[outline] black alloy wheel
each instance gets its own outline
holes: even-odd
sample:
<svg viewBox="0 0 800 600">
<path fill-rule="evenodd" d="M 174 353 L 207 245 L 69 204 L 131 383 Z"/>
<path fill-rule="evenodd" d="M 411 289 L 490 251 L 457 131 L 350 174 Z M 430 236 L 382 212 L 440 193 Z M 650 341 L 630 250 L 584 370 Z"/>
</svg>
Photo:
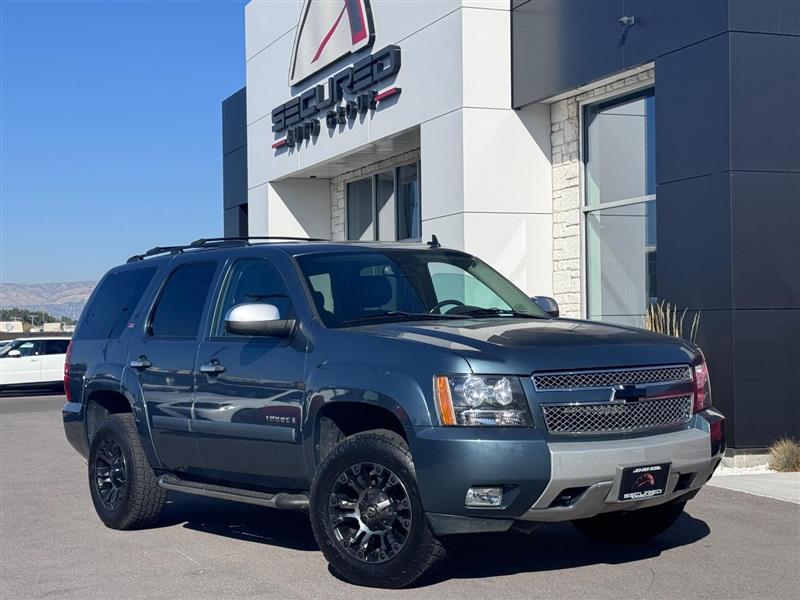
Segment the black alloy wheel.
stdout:
<svg viewBox="0 0 800 600">
<path fill-rule="evenodd" d="M 127 465 L 122 449 L 113 437 L 109 435 L 99 441 L 93 467 L 94 483 L 98 497 L 106 509 L 112 511 L 119 509 L 123 501 L 128 476 Z"/>
<path fill-rule="evenodd" d="M 391 559 L 401 551 L 409 537 L 414 517 L 408 493 L 402 481 L 387 467 L 372 462 L 361 462 L 349 466 L 339 474 L 331 491 L 328 514 L 336 541 L 353 557 L 367 563 L 381 563 Z"/>
<path fill-rule="evenodd" d="M 445 560 L 446 552 L 442 543 L 434 536 L 424 510 L 410 450 L 404 438 L 396 432 L 383 429 L 377 429 L 358 433 L 340 439 L 324 457 L 316 471 L 311 492 L 311 521 L 315 537 L 332 571 L 338 577 L 353 584 L 383 588 L 399 588 L 408 586 L 433 572 Z"/>
<path fill-rule="evenodd" d="M 110 528 L 124 530 L 148 527 L 156 521 L 167 499 L 167 491 L 158 486 L 158 479 L 144 453 L 134 417 L 131 413 L 117 413 L 107 417 L 95 431 L 90 446 L 87 473 L 91 498 L 97 513 L 104 524 Z"/>
</svg>

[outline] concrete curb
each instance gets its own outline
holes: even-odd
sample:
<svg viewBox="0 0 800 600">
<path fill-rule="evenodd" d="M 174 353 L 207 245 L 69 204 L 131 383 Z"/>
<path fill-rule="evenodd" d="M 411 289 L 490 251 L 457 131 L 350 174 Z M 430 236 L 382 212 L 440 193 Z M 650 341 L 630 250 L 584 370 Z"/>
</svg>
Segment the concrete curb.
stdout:
<svg viewBox="0 0 800 600">
<path fill-rule="evenodd" d="M 715 475 L 707 484 L 712 486 L 788 502 L 800 505 L 800 472 L 790 473 L 771 473 L 764 473 L 733 475 Z"/>
</svg>

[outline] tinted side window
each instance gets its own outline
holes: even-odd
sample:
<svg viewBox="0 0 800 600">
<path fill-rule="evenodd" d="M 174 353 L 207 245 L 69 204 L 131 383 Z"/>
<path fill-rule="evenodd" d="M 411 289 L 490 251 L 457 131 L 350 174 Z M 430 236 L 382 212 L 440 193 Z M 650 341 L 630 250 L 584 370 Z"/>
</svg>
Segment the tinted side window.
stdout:
<svg viewBox="0 0 800 600">
<path fill-rule="evenodd" d="M 44 354 L 49 355 L 66 354 L 67 348 L 70 340 L 46 340 L 44 343 Z"/>
<path fill-rule="evenodd" d="M 262 259 L 248 259 L 236 262 L 231 268 L 226 284 L 223 298 L 216 321 L 214 335 L 230 337 L 235 335 L 225 331 L 224 318 L 230 308 L 238 304 L 247 303 L 260 303 L 271 304 L 277 307 L 281 318 L 285 319 L 294 318 L 294 310 L 287 289 L 281 276 L 276 268 L 268 262 Z"/>
<path fill-rule="evenodd" d="M 119 337 L 127 324 L 129 318 L 158 268 L 148 267 L 111 273 L 103 279 L 75 334 L 75 339 L 102 339 Z"/>
<path fill-rule="evenodd" d="M 202 316 L 203 308 L 211 286 L 216 269 L 216 262 L 202 262 L 183 265 L 174 270 L 171 274 L 158 300 L 149 325 L 149 334 L 158 337 L 177 337 L 192 338 L 196 337 Z"/>
</svg>

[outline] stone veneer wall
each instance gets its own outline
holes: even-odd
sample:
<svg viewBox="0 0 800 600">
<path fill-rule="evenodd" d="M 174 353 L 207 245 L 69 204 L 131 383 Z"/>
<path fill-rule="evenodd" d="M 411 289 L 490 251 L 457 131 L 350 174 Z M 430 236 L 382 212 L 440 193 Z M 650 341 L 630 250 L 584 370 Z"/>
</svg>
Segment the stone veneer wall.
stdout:
<svg viewBox="0 0 800 600">
<path fill-rule="evenodd" d="M 415 162 L 420 159 L 420 150 L 416 149 L 370 165 L 337 176 L 331 179 L 331 240 L 346 240 L 346 206 L 345 189 L 348 182 L 366 177 L 397 167 Z"/>
<path fill-rule="evenodd" d="M 581 102 L 609 94 L 621 95 L 655 82 L 654 68 L 634 74 L 621 74 L 619 79 L 592 89 L 577 91 L 574 95 L 551 104 L 551 139 L 553 214 L 553 295 L 559 304 L 562 316 L 581 317 L 581 295 L 585 285 L 581 280 L 581 209 L 582 196 L 580 188 L 580 124 L 579 107 Z"/>
</svg>

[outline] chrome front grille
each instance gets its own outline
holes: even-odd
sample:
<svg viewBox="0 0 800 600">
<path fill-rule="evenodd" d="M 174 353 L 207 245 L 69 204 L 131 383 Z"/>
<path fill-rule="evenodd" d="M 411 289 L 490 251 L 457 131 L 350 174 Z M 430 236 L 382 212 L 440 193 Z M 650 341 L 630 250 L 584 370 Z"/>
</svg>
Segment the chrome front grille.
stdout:
<svg viewBox="0 0 800 600">
<path fill-rule="evenodd" d="M 536 391 L 546 391 L 613 387 L 617 385 L 640 384 L 654 384 L 691 381 L 692 377 L 691 367 L 687 365 L 652 367 L 629 369 L 617 369 L 543 373 L 532 375 Z"/>
<path fill-rule="evenodd" d="M 627 433 L 683 424 L 689 421 L 692 415 L 693 395 L 689 395 L 622 403 L 546 404 L 541 405 L 543 414 L 548 431 L 554 434 L 590 434 Z"/>
</svg>

